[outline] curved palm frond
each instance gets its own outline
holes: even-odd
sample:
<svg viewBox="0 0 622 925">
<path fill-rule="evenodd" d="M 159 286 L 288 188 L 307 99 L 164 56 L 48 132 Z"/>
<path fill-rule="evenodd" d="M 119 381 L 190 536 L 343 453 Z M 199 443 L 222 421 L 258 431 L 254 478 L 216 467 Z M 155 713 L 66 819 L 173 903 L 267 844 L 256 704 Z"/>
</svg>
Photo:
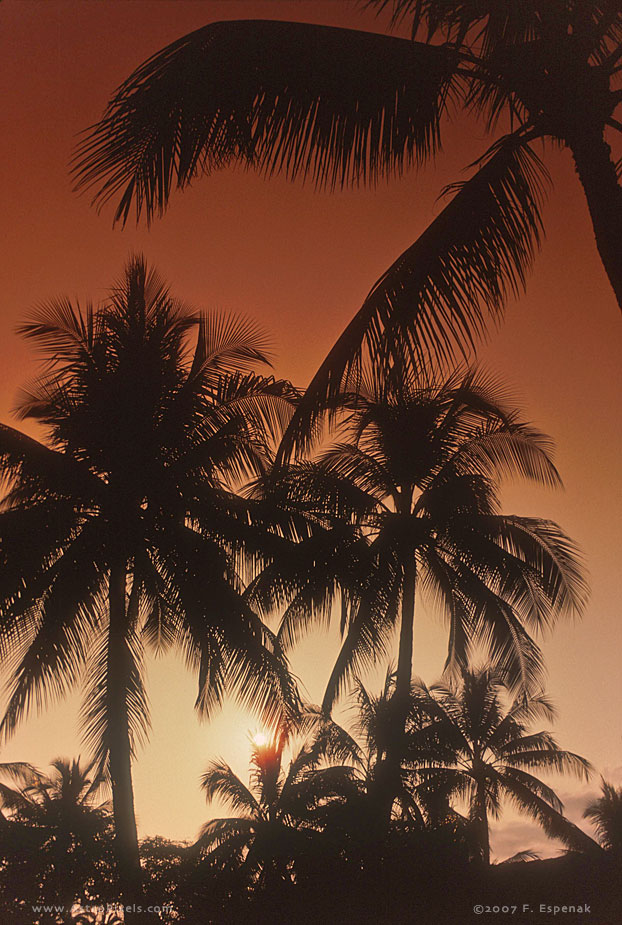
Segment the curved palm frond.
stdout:
<svg viewBox="0 0 622 925">
<path fill-rule="evenodd" d="M 116 705 L 117 696 L 121 688 L 127 719 L 127 729 L 131 756 L 135 757 L 139 746 L 146 741 L 150 724 L 149 704 L 144 681 L 144 660 L 142 639 L 130 630 L 124 640 L 111 640 L 105 625 L 91 648 L 86 674 L 86 683 L 81 714 L 81 730 L 83 738 L 93 756 L 98 775 L 106 774 L 109 766 L 110 753 L 118 733 L 119 718 Z"/>
<path fill-rule="evenodd" d="M 525 775 L 516 769 L 506 768 L 503 773 L 503 779 L 506 791 L 509 797 L 521 811 L 528 815 L 541 826 L 549 837 L 561 840 L 569 849 L 588 854 L 599 853 L 599 845 L 579 827 L 563 816 L 561 810 L 540 795 L 532 786 L 531 775 Z"/>
<path fill-rule="evenodd" d="M 238 852 L 242 854 L 253 832 L 253 822 L 247 819 L 235 817 L 236 818 L 224 818 L 212 819 L 203 825 L 196 841 L 189 850 L 192 855 L 200 850 L 205 849 L 213 855 L 220 849 L 220 854 L 226 856 Z"/>
<path fill-rule="evenodd" d="M 78 188 L 97 186 L 95 200 L 99 205 L 120 196 L 115 218 L 126 221 L 133 202 L 139 216 L 144 207 L 148 218 L 165 208 L 173 186 L 184 187 L 196 176 L 227 164 L 235 157 L 268 173 L 284 172 L 287 176 L 308 175 L 318 184 L 331 187 L 375 179 L 425 158 L 439 146 L 439 121 L 454 78 L 454 56 L 452 51 L 382 35 L 301 23 L 269 21 L 237 21 L 211 24 L 180 39 L 142 65 L 119 89 L 100 122 L 87 131 L 73 162 Z"/>
<path fill-rule="evenodd" d="M 306 449 L 327 403 L 358 380 L 367 355 L 385 368 L 410 366 L 425 368 L 431 359 L 445 365 L 459 353 L 466 355 L 485 332 L 486 315 L 499 318 L 508 293 L 517 293 L 523 285 L 541 236 L 540 202 L 543 196 L 546 171 L 534 152 L 518 138 L 510 136 L 497 144 L 471 179 L 452 188 L 454 196 L 432 223 L 377 281 L 364 303 L 329 352 L 306 391 L 286 433 L 279 457 L 286 460 L 295 448 Z"/>
<path fill-rule="evenodd" d="M 87 657 L 89 640 L 97 627 L 101 624 L 103 612 L 101 591 L 104 578 L 98 560 L 101 547 L 99 524 L 95 523 L 95 529 L 85 529 L 77 542 L 62 555 L 47 584 L 40 589 L 38 605 L 30 609 L 30 627 L 24 634 L 17 651 L 13 650 L 10 654 L 13 666 L 8 703 L 0 725 L 0 735 L 10 736 L 34 701 L 40 710 L 50 697 L 61 698 L 80 679 Z M 75 577 L 78 572 L 81 576 L 81 583 L 77 585 Z"/>
<path fill-rule="evenodd" d="M 201 780 L 201 787 L 205 792 L 208 803 L 217 798 L 222 800 L 236 812 L 243 812 L 249 815 L 261 817 L 261 808 L 255 797 L 239 778 L 223 760 L 211 761 Z"/>
</svg>

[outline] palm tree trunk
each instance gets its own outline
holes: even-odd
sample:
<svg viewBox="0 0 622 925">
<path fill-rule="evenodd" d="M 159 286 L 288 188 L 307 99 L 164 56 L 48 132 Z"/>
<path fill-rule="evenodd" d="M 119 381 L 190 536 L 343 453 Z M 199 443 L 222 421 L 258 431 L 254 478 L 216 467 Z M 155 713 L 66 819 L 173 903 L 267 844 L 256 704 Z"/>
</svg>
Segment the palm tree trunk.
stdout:
<svg viewBox="0 0 622 925">
<path fill-rule="evenodd" d="M 568 144 L 572 153 L 578 176 L 584 190 L 591 218 L 598 251 L 619 305 L 622 311 L 622 188 L 619 183 L 610 148 L 604 139 L 602 126 L 597 125 L 568 140 Z"/>
<path fill-rule="evenodd" d="M 394 800 L 400 790 L 401 768 L 404 752 L 404 741 L 409 707 L 412 672 L 415 596 L 416 582 L 416 565 L 412 550 L 407 551 L 403 565 L 401 613 L 396 684 L 391 706 L 391 732 L 388 744 L 382 785 L 383 791 L 380 800 L 382 821 L 388 825 Z"/>
<path fill-rule="evenodd" d="M 400 632 L 396 680 L 395 697 L 402 711 L 402 732 L 404 731 L 407 716 L 412 676 L 412 669 L 416 572 L 416 566 L 413 553 L 409 549 L 403 565 L 403 575 Z"/>
<path fill-rule="evenodd" d="M 475 833 L 480 860 L 485 866 L 489 866 L 490 862 L 490 840 L 486 804 L 486 785 L 484 780 L 477 780 L 473 814 L 473 821 L 475 825 Z"/>
<path fill-rule="evenodd" d="M 142 893 L 142 881 L 132 783 L 128 704 L 126 699 L 132 663 L 127 637 L 126 588 L 126 563 L 111 566 L 109 582 L 109 624 L 107 674 L 107 685 L 109 704 L 109 726 L 110 772 L 112 784 L 113 810 L 115 829 L 115 845 L 122 904 L 128 906 L 141 905 Z M 128 922 L 139 920 L 130 914 L 124 919 Z"/>
</svg>

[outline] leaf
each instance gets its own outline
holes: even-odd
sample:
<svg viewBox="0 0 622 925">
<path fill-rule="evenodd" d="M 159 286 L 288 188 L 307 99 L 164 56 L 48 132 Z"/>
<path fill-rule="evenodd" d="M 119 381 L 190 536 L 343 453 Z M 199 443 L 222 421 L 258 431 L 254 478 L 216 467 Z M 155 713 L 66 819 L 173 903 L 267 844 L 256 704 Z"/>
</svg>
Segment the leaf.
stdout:
<svg viewBox="0 0 622 925">
<path fill-rule="evenodd" d="M 500 320 L 507 297 L 522 290 L 542 234 L 540 203 L 544 191 L 545 169 L 536 154 L 516 136 L 507 136 L 492 147 L 471 179 L 450 188 L 455 195 L 420 237 L 402 254 L 375 284 L 362 306 L 335 343 L 308 386 L 282 442 L 279 459 L 287 459 L 295 448 L 306 449 L 320 417 L 342 391 L 357 391 L 361 371 L 370 359 L 384 370 L 449 365 L 459 353 L 465 357 L 486 332 L 487 316 Z"/>
<path fill-rule="evenodd" d="M 78 188 L 96 186 L 95 200 L 99 205 L 120 196 L 114 219 L 126 222 L 133 201 L 139 217 L 144 208 L 148 219 L 165 208 L 174 185 L 183 188 L 196 176 L 226 166 L 235 158 L 269 173 L 310 176 L 318 186 L 334 186 L 371 181 L 424 159 L 439 146 L 439 121 L 454 75 L 454 53 L 450 50 L 383 35 L 317 25 L 264 20 L 217 22 L 179 39 L 144 63 L 117 91 L 101 121 L 90 128 L 77 150 L 73 168 Z"/>
</svg>

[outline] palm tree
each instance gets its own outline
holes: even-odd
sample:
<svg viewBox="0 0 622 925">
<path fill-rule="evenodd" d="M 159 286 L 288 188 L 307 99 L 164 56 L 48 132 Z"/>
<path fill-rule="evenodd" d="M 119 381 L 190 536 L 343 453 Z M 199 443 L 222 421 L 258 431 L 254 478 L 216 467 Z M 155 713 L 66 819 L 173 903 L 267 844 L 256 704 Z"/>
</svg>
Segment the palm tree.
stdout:
<svg viewBox="0 0 622 925">
<path fill-rule="evenodd" d="M 618 788 L 603 779 L 601 783 L 601 796 L 591 803 L 583 813 L 584 817 L 591 820 L 595 825 L 598 838 L 600 843 L 604 849 L 622 857 L 622 788 Z"/>
<path fill-rule="evenodd" d="M 266 530 L 253 525 L 253 507 L 234 490 L 248 477 L 262 471 L 270 462 L 270 445 L 289 416 L 294 395 L 290 385 L 251 372 L 253 365 L 267 362 L 265 337 L 250 321 L 212 314 L 198 316 L 181 306 L 140 256 L 130 259 L 123 278 L 100 308 L 81 310 L 62 298 L 42 308 L 22 329 L 48 360 L 41 379 L 20 397 L 19 416 L 45 428 L 46 443 L 0 424 L 0 460 L 8 487 L 0 514 L 0 654 L 12 667 L 10 697 L 0 731 L 8 736 L 31 706 L 63 694 L 83 678 L 86 683 L 82 727 L 99 767 L 110 772 L 122 897 L 132 904 L 140 893 L 140 871 L 130 761 L 148 726 L 148 707 L 142 673 L 143 647 L 159 651 L 177 643 L 199 675 L 197 706 L 204 714 L 220 702 L 227 687 L 246 705 L 263 711 L 269 720 L 294 691 L 275 638 L 244 601 L 244 565 L 260 555 Z"/>
<path fill-rule="evenodd" d="M 314 500 L 322 512 L 335 503 L 335 485 L 342 487 L 367 550 L 351 563 L 345 550 L 328 565 L 328 587 L 336 580 L 330 569 L 338 567 L 345 590 L 342 623 L 345 639 L 328 683 L 323 705 L 328 713 L 352 671 L 358 671 L 388 650 L 391 631 L 399 626 L 398 659 L 393 697 L 394 725 L 386 755 L 388 780 L 386 820 L 399 785 L 398 777 L 411 684 L 415 606 L 417 591 L 442 608 L 449 622 L 448 669 L 466 664 L 473 646 L 483 645 L 515 686 L 526 689 L 538 680 L 542 667 L 541 654 L 530 633 L 550 626 L 559 615 L 580 612 L 587 591 L 575 547 L 554 522 L 500 513 L 499 481 L 505 476 L 520 476 L 551 487 L 561 482 L 551 459 L 549 440 L 519 418 L 518 412 L 507 404 L 500 386 L 482 372 L 457 373 L 439 385 L 421 371 L 403 369 L 391 375 L 373 367 L 363 371 L 355 395 L 345 396 L 346 416 L 341 425 L 342 441 L 325 451 L 314 464 L 295 467 L 290 477 L 295 486 L 303 483 L 308 505 Z M 285 646 L 295 643 L 317 615 L 317 574 L 309 569 L 308 581 L 286 607 L 279 632 Z M 279 595 L 278 582 L 272 581 L 272 592 Z"/>
<path fill-rule="evenodd" d="M 370 819 L 378 816 L 373 807 L 374 801 L 379 801 L 381 808 L 384 795 L 387 757 L 391 754 L 394 725 L 392 711 L 396 680 L 394 665 L 389 665 L 381 692 L 375 695 L 368 690 L 360 679 L 356 679 L 352 697 L 355 711 L 355 735 L 364 742 L 366 788 L 372 805 Z M 393 805 L 394 819 L 411 830 L 436 829 L 450 825 L 455 833 L 464 827 L 464 819 L 450 806 L 450 793 L 439 786 L 427 790 L 420 786 L 414 795 L 409 783 L 406 767 L 410 757 L 410 741 L 413 730 L 421 728 L 422 714 L 417 690 L 413 687 L 411 691 L 406 719 L 407 736 L 404 751 L 401 757 L 401 771 L 398 791 Z"/>
<path fill-rule="evenodd" d="M 6 850 L 7 866 L 3 872 L 5 896 L 11 888 L 21 894 L 15 897 L 15 903 L 39 901 L 63 905 L 63 921 L 72 922 L 72 909 L 79 897 L 82 902 L 114 898 L 114 884 L 111 880 L 111 808 L 109 802 L 101 799 L 101 791 L 105 781 L 92 763 L 86 766 L 75 760 L 57 758 L 51 763 L 52 773 L 33 772 L 16 787 L 3 787 L 0 796 L 3 807 L 9 814 L 13 827 L 11 840 Z"/>
<path fill-rule="evenodd" d="M 247 884 L 267 888 L 282 882 L 291 883 L 298 866 L 309 862 L 318 846 L 317 838 L 330 824 L 331 810 L 360 795 L 361 786 L 356 766 L 330 763 L 334 758 L 345 757 L 358 762 L 358 749 L 346 733 L 334 724 L 327 722 L 318 711 L 305 715 L 296 725 L 286 724 L 265 744 L 252 744 L 250 786 L 245 785 L 225 761 L 219 760 L 210 763 L 202 779 L 208 802 L 218 797 L 236 813 L 235 817 L 213 819 L 204 825 L 195 846 L 215 861 L 239 872 Z M 295 731 L 305 730 L 305 718 L 307 732 L 314 727 L 316 734 L 294 750 L 288 768 L 283 763 L 284 750 L 293 744 Z"/>
<path fill-rule="evenodd" d="M 501 801 L 505 796 L 519 810 L 537 821 L 550 836 L 560 838 L 568 845 L 583 850 L 594 850 L 593 840 L 562 816 L 563 805 L 551 788 L 532 772 L 540 770 L 574 774 L 587 780 L 592 769 L 587 760 L 573 753 L 560 749 L 552 735 L 547 731 L 530 732 L 529 727 L 537 719 L 551 720 L 555 714 L 550 702 L 543 694 L 521 694 L 507 706 L 503 703 L 504 685 L 499 674 L 487 668 L 475 671 L 463 669 L 459 682 L 447 685 L 438 682 L 429 689 L 420 681 L 415 688 L 420 712 L 427 721 L 409 730 L 408 762 L 413 770 L 411 785 L 414 793 L 434 791 L 439 785 L 444 791 L 468 800 L 477 856 L 487 865 L 490 859 L 489 817 L 497 818 L 501 811 Z"/>
<path fill-rule="evenodd" d="M 535 150 L 539 142 L 569 149 L 588 204 L 599 253 L 618 301 L 622 307 L 622 275 L 618 243 L 622 235 L 622 189 L 605 132 L 622 130 L 614 112 L 622 101 L 620 79 L 622 51 L 622 14 L 616 3 L 591 0 L 511 0 L 505 3 L 444 0 L 368 0 L 367 6 L 392 10 L 394 24 L 411 24 L 411 38 L 293 22 L 235 21 L 213 23 L 181 38 L 147 60 L 118 88 L 101 121 L 90 129 L 78 150 L 75 165 L 79 187 L 96 186 L 96 203 L 117 199 L 116 219 L 126 220 L 133 205 L 150 219 L 166 207 L 173 187 L 185 188 L 197 176 L 239 161 L 269 175 L 281 173 L 292 179 L 310 177 L 317 185 L 331 188 L 370 183 L 420 164 L 440 150 L 445 116 L 457 105 L 480 117 L 496 139 L 475 164 L 471 178 L 448 188 L 453 197 L 422 236 L 383 274 L 318 371 L 295 419 L 294 433 L 298 440 L 321 402 L 341 389 L 343 377 L 362 353 L 399 353 L 404 337 L 417 352 L 446 359 L 484 330 L 486 313 L 500 316 L 507 293 L 521 288 L 542 234 L 540 208 L 548 173 Z"/>
</svg>

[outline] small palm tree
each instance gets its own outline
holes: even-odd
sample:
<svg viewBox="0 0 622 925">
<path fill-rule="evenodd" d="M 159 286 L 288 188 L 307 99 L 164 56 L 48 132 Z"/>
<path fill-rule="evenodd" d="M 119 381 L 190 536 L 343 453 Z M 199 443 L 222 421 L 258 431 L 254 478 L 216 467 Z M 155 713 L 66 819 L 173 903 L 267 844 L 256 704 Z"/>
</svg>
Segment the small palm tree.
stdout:
<svg viewBox="0 0 622 925">
<path fill-rule="evenodd" d="M 387 760 L 391 754 L 394 722 L 393 715 L 393 699 L 395 694 L 396 678 L 394 667 L 390 666 L 387 671 L 381 693 L 374 695 L 368 690 L 360 679 L 356 680 L 352 697 L 355 714 L 354 733 L 364 742 L 363 752 L 365 759 L 367 791 L 372 806 L 370 817 L 378 816 L 373 807 L 374 801 L 382 799 L 387 771 Z M 432 789 L 418 788 L 415 795 L 408 783 L 407 767 L 411 754 L 411 738 L 413 730 L 422 728 L 423 719 L 417 689 L 412 687 L 406 720 L 409 734 L 401 760 L 401 771 L 398 790 L 393 806 L 393 819 L 415 830 L 439 828 L 443 826 L 463 827 L 464 820 L 450 805 L 450 792 L 438 785 Z"/>
<path fill-rule="evenodd" d="M 319 834 L 325 831 L 335 804 L 342 805 L 361 791 L 356 766 L 326 763 L 339 755 L 358 758 L 358 750 L 347 734 L 329 722 L 322 730 L 294 752 L 288 767 L 283 764 L 284 751 L 293 741 L 294 728 L 290 725 L 265 744 L 252 746 L 250 787 L 243 783 L 224 761 L 212 761 L 201 781 L 209 801 L 219 797 L 238 814 L 234 817 L 213 819 L 204 825 L 195 847 L 240 873 L 249 885 L 263 887 L 293 880 L 298 865 L 303 864 L 314 854 Z M 315 727 L 323 717 L 317 712 L 307 716 Z"/>
<path fill-rule="evenodd" d="M 83 903 L 111 899 L 116 895 L 112 874 L 112 819 L 110 802 L 100 797 L 104 781 L 93 763 L 83 766 L 80 761 L 57 758 L 51 763 L 52 773 L 33 772 L 15 788 L 3 786 L 0 796 L 2 804 L 12 823 L 11 839 L 5 847 L 7 866 L 3 873 L 5 894 L 12 889 L 18 891 L 14 902 L 25 901 L 31 903 L 38 897 L 40 901 L 64 906 L 63 921 L 72 922 L 72 909 L 78 900 Z"/>
<path fill-rule="evenodd" d="M 140 868 L 130 761 L 148 726 L 148 706 L 143 680 L 143 651 L 146 645 L 157 652 L 177 643 L 199 675 L 198 708 L 205 713 L 221 701 L 227 687 L 246 705 L 264 711 L 269 719 L 294 690 L 275 638 L 244 600 L 244 569 L 260 559 L 267 531 L 238 490 L 243 481 L 262 472 L 270 464 L 271 446 L 290 415 L 295 394 L 289 384 L 251 372 L 256 364 L 269 363 L 264 335 L 250 321 L 214 314 L 198 315 L 181 306 L 140 256 L 129 260 L 124 277 L 101 307 L 82 310 L 63 299 L 52 302 L 21 328 L 47 359 L 42 378 L 20 398 L 19 416 L 44 428 L 46 444 L 0 424 L 0 462 L 8 487 L 0 514 L 0 655 L 12 665 L 10 695 L 0 732 L 8 736 L 32 705 L 63 694 L 83 677 L 87 683 L 83 719 L 86 739 L 101 768 L 110 771 L 122 896 L 132 904 L 140 893 Z"/>
<path fill-rule="evenodd" d="M 589 805 L 583 813 L 584 817 L 592 821 L 595 825 L 599 842 L 605 850 L 610 851 L 622 858 L 622 788 L 618 788 L 603 779 L 601 785 L 601 796 Z"/>
<path fill-rule="evenodd" d="M 439 786 L 446 793 L 466 799 L 475 840 L 477 856 L 488 865 L 490 857 L 489 818 L 499 817 L 503 797 L 509 799 L 516 808 L 538 822 L 550 836 L 560 838 L 568 845 L 583 850 L 593 850 L 594 842 L 562 815 L 563 805 L 552 789 L 533 773 L 543 770 L 575 775 L 586 780 L 593 769 L 587 760 L 573 753 L 560 749 L 552 735 L 545 731 L 531 732 L 528 727 L 537 719 L 551 720 L 555 715 L 550 702 L 543 694 L 522 694 L 505 707 L 503 701 L 505 686 L 498 673 L 487 668 L 477 671 L 463 670 L 459 683 L 447 685 L 439 683 L 428 689 L 421 681 L 414 687 L 423 722 L 409 730 L 408 763 L 412 770 L 411 785 L 414 794 L 433 792 Z"/>
</svg>

